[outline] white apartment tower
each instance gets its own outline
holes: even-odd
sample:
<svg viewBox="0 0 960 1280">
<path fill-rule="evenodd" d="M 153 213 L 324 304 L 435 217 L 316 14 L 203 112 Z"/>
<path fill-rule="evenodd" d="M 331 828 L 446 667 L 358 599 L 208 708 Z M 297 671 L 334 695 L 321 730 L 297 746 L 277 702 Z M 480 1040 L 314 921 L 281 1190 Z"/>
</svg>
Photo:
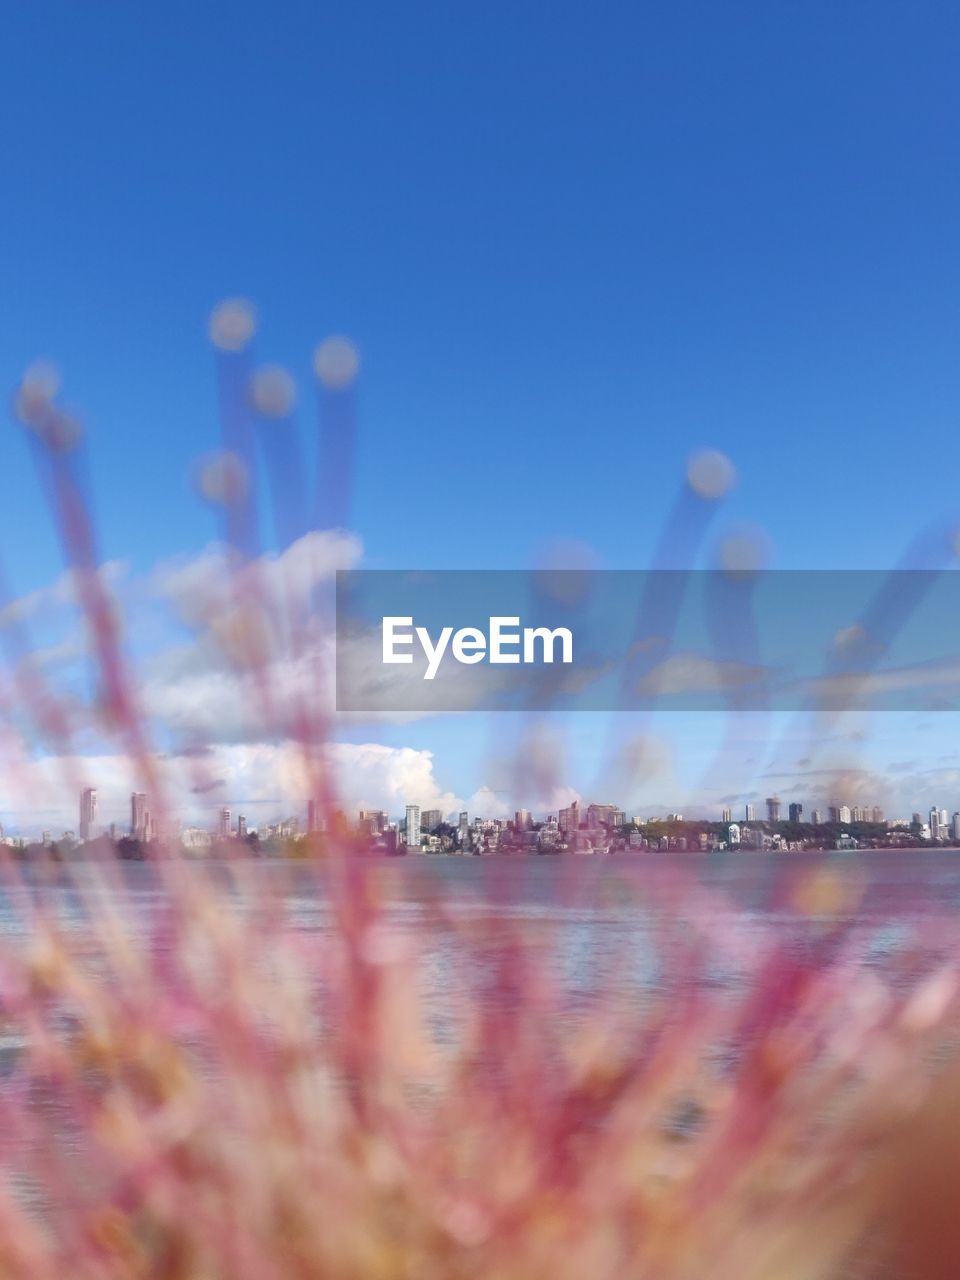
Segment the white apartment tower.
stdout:
<svg viewBox="0 0 960 1280">
<path fill-rule="evenodd" d="M 416 805 L 406 805 L 406 818 L 405 844 L 408 849 L 420 848 L 421 840 L 420 807 Z"/>
<path fill-rule="evenodd" d="M 145 840 L 147 836 L 147 811 L 146 807 L 147 797 L 145 793 L 131 793 L 131 833 L 134 838 L 141 841 Z"/>
<path fill-rule="evenodd" d="M 87 788 L 82 791 L 80 798 L 79 825 L 79 837 L 83 842 L 91 839 L 96 818 L 97 810 L 97 791 L 93 788 Z"/>
</svg>

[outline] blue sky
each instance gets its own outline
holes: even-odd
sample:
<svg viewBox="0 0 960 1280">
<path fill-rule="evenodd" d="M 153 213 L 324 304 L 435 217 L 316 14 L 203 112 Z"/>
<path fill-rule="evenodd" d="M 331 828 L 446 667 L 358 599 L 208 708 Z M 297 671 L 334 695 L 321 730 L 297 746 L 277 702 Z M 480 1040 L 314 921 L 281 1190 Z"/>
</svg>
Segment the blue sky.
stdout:
<svg viewBox="0 0 960 1280">
<path fill-rule="evenodd" d="M 259 309 L 258 357 L 284 362 L 306 383 L 313 344 L 331 331 L 350 334 L 362 352 L 360 466 L 351 522 L 371 567 L 508 567 L 528 565 L 553 537 L 585 542 L 606 567 L 644 567 L 696 448 L 721 448 L 735 463 L 740 480 L 715 525 L 757 524 L 783 567 L 887 567 L 925 521 L 960 516 L 957 334 L 960 317 L 959 14 L 949 4 L 617 4 L 105 6 L 41 3 L 8 10 L 1 50 L 0 380 L 9 388 L 37 354 L 54 356 L 88 428 L 91 478 L 106 559 L 125 559 L 142 576 L 160 559 L 197 552 L 217 531 L 188 480 L 193 458 L 217 444 L 214 363 L 204 334 L 208 311 L 223 296 L 248 295 Z M 0 550 L 16 594 L 54 580 L 59 558 L 21 432 L 0 435 L 5 515 Z M 385 736 L 444 756 L 452 790 L 467 795 L 482 749 L 454 726 L 418 725 Z"/>
</svg>

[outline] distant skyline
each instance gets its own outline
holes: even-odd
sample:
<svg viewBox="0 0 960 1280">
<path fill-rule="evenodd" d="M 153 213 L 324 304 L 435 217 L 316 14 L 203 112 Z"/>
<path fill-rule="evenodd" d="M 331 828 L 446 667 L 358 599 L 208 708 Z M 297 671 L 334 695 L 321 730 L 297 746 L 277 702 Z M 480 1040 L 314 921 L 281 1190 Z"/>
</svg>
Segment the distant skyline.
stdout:
<svg viewBox="0 0 960 1280">
<path fill-rule="evenodd" d="M 653 562 L 713 564 L 722 540 L 744 534 L 778 567 L 890 567 L 933 520 L 960 528 L 957 335 L 960 328 L 960 177 L 955 160 L 960 13 L 946 6 L 747 5 L 734 12 L 700 0 L 669 6 L 499 5 L 454 12 L 439 5 L 275 6 L 241 2 L 228 11 L 81 7 L 60 1 L 9 10 L 0 55 L 0 105 L 6 125 L 0 174 L 0 383 L 10 392 L 36 357 L 54 358 L 87 432 L 89 484 L 107 576 L 124 610 L 146 716 L 186 813 L 220 808 L 284 815 L 301 782 L 289 738 L 258 726 L 255 702 L 189 616 L 197 584 L 216 590 L 218 521 L 196 495 L 195 460 L 218 446 L 215 362 L 205 332 L 211 309 L 225 297 L 251 297 L 260 316 L 255 359 L 287 364 L 299 384 L 298 422 L 311 475 L 315 410 L 310 357 L 322 337 L 346 333 L 360 351 L 358 467 L 345 528 L 286 548 L 263 523 L 267 573 L 300 585 L 318 547 L 325 566 L 495 568 L 544 562 L 642 568 Z M 386 807 L 409 797 L 450 812 L 474 802 L 552 810 L 575 795 L 618 795 L 627 806 L 716 809 L 747 780 L 760 803 L 773 786 L 813 807 L 844 778 L 850 800 L 881 795 L 887 812 L 960 796 L 960 723 L 954 713 L 846 717 L 819 740 L 788 718 L 579 716 L 534 726 L 518 715 L 338 724 L 336 749 L 350 804 Z M 68 743 L 11 712 L 13 767 L 0 768 L 0 822 L 75 826 L 75 769 L 98 791 L 102 818 L 140 785 L 97 715 L 97 688 L 24 430 L 9 425 L 0 435 L 5 517 L 0 537 L 0 630 L 15 616 L 28 624 L 32 656 L 75 711 L 77 731 Z M 707 447 L 729 457 L 737 480 L 696 541 L 672 520 L 690 456 Z M 303 670 L 287 667 L 287 697 L 321 697 Z M 521 785 L 517 762 L 534 760 L 536 776 Z M 17 691 L 9 673 L 0 677 L 3 703 Z"/>
</svg>

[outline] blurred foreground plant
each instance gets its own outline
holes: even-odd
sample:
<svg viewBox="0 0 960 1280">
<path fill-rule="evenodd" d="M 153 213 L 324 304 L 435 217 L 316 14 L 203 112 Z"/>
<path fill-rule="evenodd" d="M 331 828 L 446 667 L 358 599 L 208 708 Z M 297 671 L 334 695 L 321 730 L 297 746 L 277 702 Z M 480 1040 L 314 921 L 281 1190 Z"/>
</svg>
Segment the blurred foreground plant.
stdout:
<svg viewBox="0 0 960 1280">
<path fill-rule="evenodd" d="M 320 868 L 273 868 L 296 876 L 333 909 L 323 928 L 299 927 L 267 880 L 169 861 L 149 871 L 160 893 L 148 918 L 127 906 L 118 868 L 106 863 L 73 874 L 83 914 L 67 923 L 49 907 L 53 891 L 7 890 L 30 921 L 30 939 L 2 945 L 2 1194 L 0 1198 L 0 1274 L 12 1277 L 420 1277 L 799 1278 L 869 1273 L 888 1246 L 891 1184 L 906 1166 L 902 1148 L 912 1124 L 924 1125 L 935 1061 L 957 1026 L 956 969 L 936 937 L 886 977 L 863 966 L 860 946 L 822 915 L 789 947 L 780 928 L 752 932 L 748 944 L 717 940 L 737 920 L 691 887 L 645 907 L 668 964 L 663 979 L 641 998 L 599 992 L 575 1013 L 549 959 L 558 940 L 495 906 L 464 913 L 419 885 L 425 908 L 412 925 L 395 898 L 413 869 L 334 857 Z M 711 984 L 707 973 L 724 950 L 738 959 L 737 981 Z M 910 1144 L 911 1196 L 935 1168 Z M 900 1254 L 919 1245 L 910 1219 L 897 1224 Z M 441 981 L 425 981 L 440 944 L 448 964 Z M 671 924 L 687 903 L 683 931 Z"/>
</svg>

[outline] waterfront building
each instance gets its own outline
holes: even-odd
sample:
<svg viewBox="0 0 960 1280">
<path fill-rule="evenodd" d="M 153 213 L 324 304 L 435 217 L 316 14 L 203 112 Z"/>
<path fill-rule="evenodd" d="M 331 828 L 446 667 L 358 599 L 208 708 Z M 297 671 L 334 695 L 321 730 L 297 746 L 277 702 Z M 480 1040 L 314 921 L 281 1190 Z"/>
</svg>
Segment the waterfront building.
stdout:
<svg viewBox="0 0 960 1280">
<path fill-rule="evenodd" d="M 546 848 L 550 848 L 556 845 L 560 839 L 560 830 L 556 819 L 551 816 L 546 821 L 541 827 L 539 831 L 536 835 L 540 846 Z"/>
<path fill-rule="evenodd" d="M 419 805 L 406 805 L 405 845 L 409 849 L 419 849 L 421 845 L 421 813 Z"/>
<path fill-rule="evenodd" d="M 568 835 L 574 833 L 579 829 L 580 821 L 580 811 L 578 801 L 573 801 L 570 806 L 559 810 L 558 824 L 561 831 Z"/>
<path fill-rule="evenodd" d="M 80 801 L 79 823 L 78 827 L 80 841 L 91 840 L 97 812 L 97 791 L 93 788 L 86 788 L 81 792 Z"/>
<path fill-rule="evenodd" d="M 209 831 L 194 827 L 185 827 L 180 834 L 180 840 L 183 847 L 188 850 L 209 849 L 211 842 L 211 836 Z"/>
<path fill-rule="evenodd" d="M 146 839 L 147 831 L 147 811 L 146 806 L 147 798 L 145 793 L 131 793 L 131 818 L 130 827 L 132 836 L 136 839 L 142 841 Z"/>
<path fill-rule="evenodd" d="M 443 818 L 442 811 L 435 809 L 426 809 L 422 811 L 420 822 L 420 828 L 421 832 L 432 833 L 441 825 Z"/>
<path fill-rule="evenodd" d="M 587 810 L 587 827 L 592 830 L 596 830 L 602 827 L 618 827 L 624 824 L 624 814 L 617 806 L 610 804 L 590 804 Z"/>
</svg>

